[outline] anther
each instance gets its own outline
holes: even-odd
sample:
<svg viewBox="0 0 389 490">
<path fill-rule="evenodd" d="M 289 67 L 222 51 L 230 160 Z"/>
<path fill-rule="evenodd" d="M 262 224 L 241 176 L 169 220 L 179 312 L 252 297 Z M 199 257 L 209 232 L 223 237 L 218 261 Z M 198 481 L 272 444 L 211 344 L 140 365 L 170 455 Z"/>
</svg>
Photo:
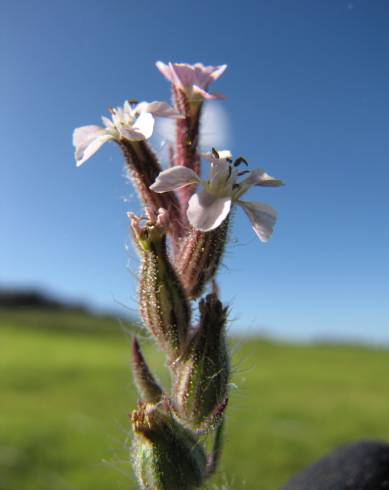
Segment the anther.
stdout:
<svg viewBox="0 0 389 490">
<path fill-rule="evenodd" d="M 212 148 L 212 154 L 213 154 L 215 158 L 219 159 L 220 158 L 219 155 L 218 151 L 213 147 Z"/>
<path fill-rule="evenodd" d="M 237 176 L 241 176 L 246 174 L 251 172 L 248 170 L 244 170 L 246 171 L 242 171 L 238 173 L 237 172 Z"/>
<path fill-rule="evenodd" d="M 239 166 L 242 162 L 243 163 L 247 166 L 248 166 L 248 163 L 245 158 L 241 157 L 239 157 L 235 160 L 234 165 L 235 167 Z"/>
</svg>

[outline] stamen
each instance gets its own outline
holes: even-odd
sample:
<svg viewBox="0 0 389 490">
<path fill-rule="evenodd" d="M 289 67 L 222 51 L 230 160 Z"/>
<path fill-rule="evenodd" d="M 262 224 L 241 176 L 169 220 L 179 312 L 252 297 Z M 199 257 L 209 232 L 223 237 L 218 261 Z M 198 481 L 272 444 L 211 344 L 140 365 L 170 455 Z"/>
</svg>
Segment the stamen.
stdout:
<svg viewBox="0 0 389 490">
<path fill-rule="evenodd" d="M 248 163 L 245 158 L 241 157 L 239 157 L 235 160 L 234 165 L 235 167 L 239 166 L 242 162 L 243 163 L 247 166 L 248 166 Z"/>
<path fill-rule="evenodd" d="M 107 113 L 108 112 L 112 114 L 115 114 L 115 109 L 111 106 L 110 105 L 107 109 Z"/>
<path fill-rule="evenodd" d="M 240 184 L 236 183 L 232 186 L 232 189 L 236 189 L 240 187 Z"/>
<path fill-rule="evenodd" d="M 213 147 L 212 148 L 212 154 L 213 154 L 215 158 L 219 159 L 220 158 L 219 155 L 218 151 Z"/>
<path fill-rule="evenodd" d="M 136 105 L 140 102 L 138 100 L 134 99 L 129 99 L 128 102 L 130 105 Z"/>
<path fill-rule="evenodd" d="M 227 168 L 229 169 L 228 172 L 229 172 L 227 178 L 226 177 L 226 182 L 228 181 L 231 176 L 232 172 L 232 167 L 230 166 Z"/>
</svg>

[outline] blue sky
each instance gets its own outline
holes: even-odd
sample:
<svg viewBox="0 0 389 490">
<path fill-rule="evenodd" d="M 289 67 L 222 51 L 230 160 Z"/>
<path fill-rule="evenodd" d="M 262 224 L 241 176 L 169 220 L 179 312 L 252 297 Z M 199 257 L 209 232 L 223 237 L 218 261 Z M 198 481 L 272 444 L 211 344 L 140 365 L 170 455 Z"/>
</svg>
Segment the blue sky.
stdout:
<svg viewBox="0 0 389 490">
<path fill-rule="evenodd" d="M 389 194 L 387 189 L 389 174 L 389 5 L 385 0 L 287 1 L 202 2 L 177 1 L 149 2 L 84 0 L 80 2 L 42 1 L 3 2 L 0 8 L 2 73 L 0 80 L 1 116 L 0 243 L 0 285 L 35 285 L 70 299 L 82 300 L 96 307 L 135 311 L 137 258 L 129 247 L 126 210 L 138 208 L 131 185 L 125 180 L 119 150 L 110 143 L 80 169 L 75 168 L 71 136 L 74 127 L 97 123 L 108 106 L 122 104 L 125 99 L 169 100 L 169 86 L 153 65 L 156 60 L 230 65 L 214 89 L 227 95 L 224 106 L 231 127 L 230 150 L 247 158 L 252 167 L 261 166 L 287 183 L 283 189 L 254 189 L 249 196 L 277 208 L 279 219 L 273 239 L 265 246 L 256 239 L 243 213 L 236 213 L 232 237 L 220 275 L 222 297 L 232 305 L 232 331 L 258 332 L 298 339 L 316 337 L 361 338 L 376 342 L 389 341 Z"/>
</svg>

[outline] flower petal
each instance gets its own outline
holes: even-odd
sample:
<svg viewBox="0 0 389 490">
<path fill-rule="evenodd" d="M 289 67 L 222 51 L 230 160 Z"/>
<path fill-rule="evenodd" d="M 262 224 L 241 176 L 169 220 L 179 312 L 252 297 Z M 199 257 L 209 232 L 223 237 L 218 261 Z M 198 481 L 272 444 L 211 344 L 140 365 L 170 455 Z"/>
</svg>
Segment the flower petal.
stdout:
<svg viewBox="0 0 389 490">
<path fill-rule="evenodd" d="M 227 64 L 225 64 L 214 68 L 210 75 L 213 79 L 214 80 L 216 80 L 223 74 L 227 67 Z"/>
<path fill-rule="evenodd" d="M 203 190 L 193 194 L 189 201 L 188 205 L 187 216 L 190 223 L 193 227 L 201 231 L 207 232 L 216 228 L 225 220 L 229 213 L 231 208 L 231 197 L 225 197 L 220 198 L 212 196 L 212 195 Z"/>
<path fill-rule="evenodd" d="M 220 150 L 222 151 L 217 150 L 217 151 L 219 158 L 225 160 L 232 159 L 232 153 L 228 150 Z M 207 153 L 202 153 L 202 157 L 207 160 L 212 162 L 212 161 L 216 160 L 216 158 L 213 152 L 205 152 Z"/>
<path fill-rule="evenodd" d="M 180 166 L 175 166 L 161 172 L 158 176 L 156 180 L 149 188 L 155 192 L 161 193 L 174 190 L 192 184 L 197 184 L 200 180 L 197 174 L 192 170 L 186 167 Z"/>
<path fill-rule="evenodd" d="M 264 242 L 268 241 L 273 231 L 274 226 L 277 218 L 277 212 L 271 207 L 261 203 L 242 201 L 236 201 L 243 209 L 249 218 L 251 222 L 253 228 L 259 239 Z"/>
<path fill-rule="evenodd" d="M 169 82 L 173 83 L 173 78 L 170 66 L 166 64 L 161 61 L 157 61 L 156 64 L 156 66 L 159 70 L 165 77 Z"/>
<path fill-rule="evenodd" d="M 138 117 L 134 123 L 131 127 L 126 127 L 122 126 L 118 129 L 120 129 L 120 134 L 124 137 L 130 140 L 139 141 L 144 140 L 150 138 L 153 132 L 154 124 L 154 117 L 150 113 L 142 112 Z"/>
<path fill-rule="evenodd" d="M 77 148 L 81 147 L 85 147 L 94 139 L 98 137 L 103 129 L 99 126 L 95 125 L 90 125 L 81 127 L 75 129 L 73 133 L 73 145 Z"/>
<path fill-rule="evenodd" d="M 204 89 L 194 84 L 193 87 L 193 92 L 205 100 L 216 100 L 225 99 L 225 97 L 221 94 L 217 94 L 219 93 L 212 94 L 208 92 Z"/>
<path fill-rule="evenodd" d="M 91 125 L 89 126 L 85 126 L 75 129 L 73 133 L 73 144 L 75 147 L 75 158 L 77 166 L 81 165 L 97 152 L 100 147 L 106 142 L 113 138 L 112 134 L 107 134 L 106 130 L 98 126 Z"/>
<path fill-rule="evenodd" d="M 151 113 L 155 117 L 179 118 L 183 118 L 186 117 L 165 102 L 155 101 L 150 103 L 143 102 L 137 105 L 136 109 L 140 112 L 144 112 Z"/>
<path fill-rule="evenodd" d="M 243 182 L 247 182 L 251 185 L 261 186 L 274 187 L 278 187 L 284 185 L 283 180 L 276 179 L 268 174 L 264 170 L 256 169 L 251 172 L 250 176 Z"/>
</svg>

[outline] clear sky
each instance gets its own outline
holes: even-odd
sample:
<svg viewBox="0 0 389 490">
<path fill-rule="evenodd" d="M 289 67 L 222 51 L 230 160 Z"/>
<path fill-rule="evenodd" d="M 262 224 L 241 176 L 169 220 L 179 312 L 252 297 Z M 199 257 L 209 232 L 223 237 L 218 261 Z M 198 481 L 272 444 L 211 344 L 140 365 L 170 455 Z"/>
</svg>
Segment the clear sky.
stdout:
<svg viewBox="0 0 389 490">
<path fill-rule="evenodd" d="M 129 247 L 126 210 L 138 209 L 131 185 L 124 179 L 121 155 L 115 144 L 108 144 L 79 170 L 75 166 L 71 141 L 73 127 L 97 123 L 108 107 L 122 104 L 125 99 L 169 100 L 169 86 L 153 65 L 157 60 L 209 64 L 228 64 L 228 69 L 212 88 L 228 96 L 223 105 L 229 117 L 231 150 L 286 182 L 284 189 L 254 189 L 249 197 L 276 207 L 280 216 L 273 239 L 265 245 L 258 242 L 241 210 L 236 213 L 232 237 L 220 276 L 223 298 L 232 305 L 232 330 L 259 331 L 291 338 L 330 337 L 364 339 L 389 342 L 389 3 L 385 0 L 278 0 L 193 2 L 183 0 L 151 1 L 116 0 L 108 1 L 23 0 L 19 2 L 1 2 L 0 13 L 2 74 L 1 78 L 0 285 L 35 285 L 62 296 L 103 308 L 135 309 L 137 257 Z"/>
</svg>

